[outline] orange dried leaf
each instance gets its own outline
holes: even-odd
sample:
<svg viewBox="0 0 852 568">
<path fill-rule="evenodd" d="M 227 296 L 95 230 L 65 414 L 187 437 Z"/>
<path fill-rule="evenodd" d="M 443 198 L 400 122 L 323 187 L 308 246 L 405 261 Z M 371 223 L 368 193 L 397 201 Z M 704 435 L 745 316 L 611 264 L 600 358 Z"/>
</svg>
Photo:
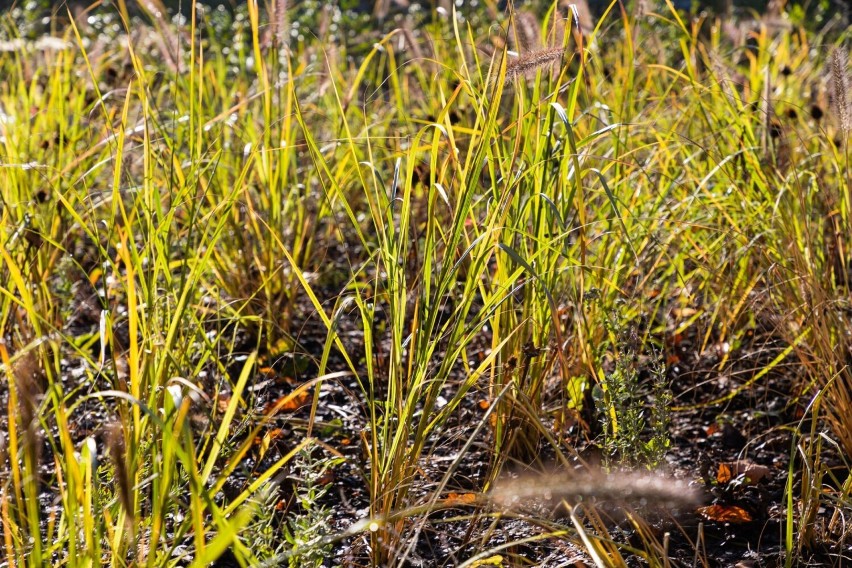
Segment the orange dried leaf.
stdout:
<svg viewBox="0 0 852 568">
<path fill-rule="evenodd" d="M 100 268 L 96 268 L 89 273 L 88 278 L 91 285 L 96 285 L 99 281 L 103 274 L 103 272 Z"/>
<path fill-rule="evenodd" d="M 697 511 L 700 515 L 711 521 L 734 523 L 745 523 L 753 520 L 750 514 L 741 507 L 733 505 L 724 505 L 716 504 L 699 508 Z"/>
<path fill-rule="evenodd" d="M 319 485 L 327 485 L 331 483 L 335 480 L 335 476 L 334 471 L 330 470 L 326 470 L 315 482 Z"/>
<path fill-rule="evenodd" d="M 721 484 L 725 484 L 729 482 L 734 476 L 730 465 L 726 463 L 720 464 L 717 472 L 716 481 Z"/>
<path fill-rule="evenodd" d="M 736 477 L 743 476 L 748 484 L 756 484 L 771 473 L 770 468 L 761 465 L 755 464 L 747 460 L 739 460 L 732 462 L 725 462 L 720 464 L 717 474 L 717 482 L 722 483 L 727 483 Z"/>
<path fill-rule="evenodd" d="M 262 438 L 258 436 L 251 442 L 256 446 L 260 446 L 260 456 L 262 460 L 264 455 L 265 456 L 273 442 L 285 434 L 281 428 L 276 428 L 264 434 Z"/>
<path fill-rule="evenodd" d="M 475 503 L 476 499 L 476 495 L 473 493 L 466 493 L 462 494 L 450 492 L 448 496 L 444 501 L 445 504 L 450 506 L 457 505 L 467 505 Z"/>
<path fill-rule="evenodd" d="M 271 441 L 281 438 L 284 434 L 283 430 L 279 428 L 276 428 L 271 430 L 265 434 L 264 438 Z"/>
<path fill-rule="evenodd" d="M 230 394 L 219 394 L 216 398 L 217 407 L 220 413 L 226 413 L 227 409 L 230 404 L 231 398 Z"/>
<path fill-rule="evenodd" d="M 284 432 L 279 427 L 266 433 L 262 438 L 256 437 L 253 441 L 254 444 L 260 446 L 260 454 L 261 458 L 265 455 L 275 440 L 283 436 Z"/>
<path fill-rule="evenodd" d="M 275 401 L 267 405 L 264 412 L 267 415 L 275 414 L 279 412 L 293 412 L 309 403 L 311 397 L 307 389 L 300 389 L 279 398 Z"/>
</svg>

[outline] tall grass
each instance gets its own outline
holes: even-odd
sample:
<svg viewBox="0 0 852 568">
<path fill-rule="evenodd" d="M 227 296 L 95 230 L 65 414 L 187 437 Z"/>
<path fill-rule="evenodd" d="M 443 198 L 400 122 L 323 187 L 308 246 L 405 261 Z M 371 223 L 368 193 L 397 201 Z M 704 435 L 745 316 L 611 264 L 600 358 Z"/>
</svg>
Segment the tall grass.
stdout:
<svg viewBox="0 0 852 568">
<path fill-rule="evenodd" d="M 646 547 L 639 551 L 615 542 L 595 506 L 574 502 L 584 492 L 556 477 L 536 478 L 569 511 L 565 522 L 500 509 L 502 499 L 527 495 L 501 480 L 506 470 L 575 468 L 577 437 L 599 437 L 606 464 L 656 465 L 666 449 L 665 336 L 694 333 L 703 352 L 715 343 L 737 344 L 767 310 L 777 315 L 786 350 L 722 399 L 762 380 L 793 354 L 801 364 L 801 393 L 810 393 L 840 447 L 852 452 L 846 309 L 849 281 L 848 70 L 841 36 L 832 52 L 805 29 L 775 31 L 758 21 L 747 45 L 674 11 L 630 13 L 613 3 L 594 29 L 574 10 L 551 6 L 540 25 L 523 14 L 490 36 L 452 12 L 418 35 L 410 29 L 365 34 L 369 42 L 343 42 L 320 20 L 320 35 L 291 43 L 286 2 L 272 2 L 269 15 L 250 0 L 230 43 L 214 30 L 212 16 L 198 7 L 182 25 L 150 12 L 151 26 L 103 44 L 72 24 L 64 35 L 69 48 L 34 53 L 25 41 L 0 61 L 0 216 L 0 359 L 4 375 L 7 435 L 0 439 L 0 525 L 8 565 L 206 565 L 227 552 L 241 565 L 316 559 L 340 538 L 363 543 L 362 553 L 373 566 L 404 565 L 435 512 L 471 505 L 473 528 L 514 514 L 539 526 L 535 539 L 560 539 L 583 549 L 597 565 L 624 565 L 626 554 L 638 554 L 654 565 L 669 565 L 665 548 L 636 514 L 627 515 Z M 269 547 L 257 528 L 272 526 L 270 507 L 286 473 L 333 449 L 320 431 L 323 396 L 346 380 L 362 427 L 356 442 L 370 510 L 345 533 L 309 539 L 293 533 L 324 523 L 325 508 L 308 506 Z M 306 380 L 266 413 L 254 389 L 260 366 L 301 357 L 300 325 L 314 333 Z M 281 409 L 309 391 L 311 404 L 294 437 L 262 471 L 249 468 L 255 440 L 278 421 Z M 799 550 L 815 540 L 813 515 L 823 495 L 802 485 L 796 513 L 791 481 L 787 527 L 797 526 Z M 488 465 L 470 498 L 449 497 L 458 483 L 454 473 L 484 440 Z M 829 121 L 817 122 L 803 112 L 824 71 L 834 92 Z M 800 432 L 800 457 L 821 480 L 817 432 Z M 447 426 L 471 415 L 472 399 L 484 409 L 461 440 Z M 492 544 L 484 538 L 469 563 L 487 559 Z M 848 506 L 848 480 L 830 506 Z M 592 477 L 592 486 L 619 493 L 606 477 Z M 658 380 L 652 389 L 639 380 L 649 366 Z M 122 2 L 123 27 L 135 30 Z"/>
</svg>

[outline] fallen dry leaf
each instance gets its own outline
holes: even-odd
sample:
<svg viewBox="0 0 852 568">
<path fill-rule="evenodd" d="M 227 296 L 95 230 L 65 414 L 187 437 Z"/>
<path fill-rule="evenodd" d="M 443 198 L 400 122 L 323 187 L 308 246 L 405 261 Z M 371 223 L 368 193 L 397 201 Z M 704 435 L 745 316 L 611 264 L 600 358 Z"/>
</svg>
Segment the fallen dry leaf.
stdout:
<svg viewBox="0 0 852 568">
<path fill-rule="evenodd" d="M 287 384 L 292 386 L 296 386 L 300 383 L 295 379 L 288 375 L 281 375 L 274 367 L 268 366 L 262 366 L 257 369 L 257 374 L 265 380 L 268 381 L 272 381 L 278 384 Z"/>
<path fill-rule="evenodd" d="M 716 504 L 699 508 L 697 511 L 700 515 L 711 521 L 734 523 L 745 523 L 753 520 L 750 514 L 741 507 L 733 505 L 724 505 Z"/>
<path fill-rule="evenodd" d="M 335 475 L 334 471 L 329 469 L 324 472 L 320 477 L 316 479 L 315 483 L 319 485 L 327 485 L 331 483 L 335 480 Z"/>
<path fill-rule="evenodd" d="M 678 318 L 685 318 L 690 317 L 696 314 L 697 310 L 693 308 L 686 307 L 682 308 L 674 308 L 672 311 L 673 315 Z"/>
<path fill-rule="evenodd" d="M 727 463 L 720 463 L 717 473 L 716 480 L 718 483 L 723 484 L 728 483 L 734 476 L 731 466 Z"/>
<path fill-rule="evenodd" d="M 444 501 L 444 504 L 452 506 L 457 505 L 466 505 L 473 504 L 476 500 L 476 494 L 472 493 L 466 493 L 460 494 L 451 492 Z"/>
<path fill-rule="evenodd" d="M 745 483 L 752 485 L 756 484 L 771 473 L 770 468 L 761 465 L 755 464 L 747 460 L 738 460 L 733 462 L 723 462 L 719 466 L 716 479 L 718 483 L 723 484 L 727 483 L 740 476 L 744 477 Z"/>
<path fill-rule="evenodd" d="M 253 440 L 253 443 L 260 446 L 260 457 L 262 459 L 274 441 L 280 438 L 284 435 L 284 431 L 278 427 L 266 433 L 262 438 L 258 437 Z"/>
<path fill-rule="evenodd" d="M 230 394 L 219 393 L 216 398 L 216 402 L 219 412 L 224 414 L 226 412 L 231 400 Z"/>
<path fill-rule="evenodd" d="M 304 406 L 310 402 L 310 394 L 307 389 L 300 389 L 279 398 L 265 407 L 264 414 L 268 415 L 275 414 L 279 412 L 293 412 Z"/>
<path fill-rule="evenodd" d="M 266 444 L 267 446 L 273 441 L 280 438 L 284 435 L 284 431 L 278 427 L 267 432 L 262 438 L 258 437 L 254 439 L 254 444 Z"/>
</svg>

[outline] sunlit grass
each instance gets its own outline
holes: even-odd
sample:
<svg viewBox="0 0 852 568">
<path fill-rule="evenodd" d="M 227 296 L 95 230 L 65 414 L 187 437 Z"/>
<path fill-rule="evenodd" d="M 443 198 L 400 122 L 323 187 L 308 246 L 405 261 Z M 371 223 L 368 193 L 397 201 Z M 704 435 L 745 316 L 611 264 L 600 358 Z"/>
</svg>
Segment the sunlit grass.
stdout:
<svg viewBox="0 0 852 568">
<path fill-rule="evenodd" d="M 551 7 L 536 30 L 542 51 L 506 52 L 508 20 L 482 30 L 458 17 L 438 17 L 424 30 L 377 30 L 359 45 L 340 43 L 320 18 L 317 35 L 292 43 L 272 36 L 262 6 L 249 1 L 235 45 L 220 36 L 202 10 L 179 27 L 161 18 L 130 36 L 106 43 L 71 25 L 64 49 L 35 51 L 24 42 L 0 59 L 0 276 L 0 321 L 6 433 L 0 435 L 0 525 L 8 565 L 143 566 L 205 565 L 228 551 L 244 567 L 316 557 L 339 539 L 362 543 L 360 553 L 375 566 L 403 564 L 431 513 L 463 503 L 497 522 L 502 513 L 488 494 L 506 467 L 573 464 L 575 435 L 600 436 L 606 466 L 656 467 L 668 447 L 665 337 L 693 333 L 702 352 L 722 343 L 735 346 L 770 312 L 788 348 L 744 381 L 743 390 L 795 357 L 801 394 L 814 395 L 809 411 L 826 418 L 833 444 L 852 453 L 848 326 L 850 182 L 842 82 L 822 79 L 827 60 L 843 75 L 826 37 L 804 28 L 773 29 L 758 21 L 746 45 L 670 9 L 648 14 L 623 12 L 613 3 L 594 31 L 580 31 L 573 14 Z M 317 431 L 322 389 L 353 379 L 352 403 L 361 414 L 359 469 L 371 503 L 365 517 L 341 534 L 302 535 L 323 517 L 312 508 L 270 540 L 270 503 L 292 463 L 303 470 L 313 454 L 336 454 Z M 646 550 L 615 542 L 598 511 L 565 499 L 568 522 L 537 519 L 541 538 L 563 539 L 601 565 L 624 565 L 624 555 L 640 554 L 652 565 L 668 566 L 665 548 L 636 515 L 629 517 Z M 828 498 L 820 490 L 820 432 L 797 432 L 791 465 L 809 469 L 813 486 L 787 489 L 789 559 L 818 538 L 813 523 L 819 504 L 848 508 L 850 483 Z M 439 456 L 445 428 L 474 396 L 483 411 L 471 431 L 488 442 L 488 465 L 474 497 L 450 500 L 454 472 L 481 439 L 460 440 L 440 479 L 423 480 L 423 466 Z M 252 393 L 262 365 L 298 351 L 302 323 L 316 321 L 323 348 L 310 354 L 311 377 L 269 411 Z M 246 478 L 244 461 L 279 411 L 304 395 L 311 412 L 272 464 Z M 652 390 L 638 382 L 642 368 L 657 378 Z M 240 479 L 240 490 L 225 494 L 231 479 Z M 473 558 L 490 557 L 485 541 Z"/>
</svg>

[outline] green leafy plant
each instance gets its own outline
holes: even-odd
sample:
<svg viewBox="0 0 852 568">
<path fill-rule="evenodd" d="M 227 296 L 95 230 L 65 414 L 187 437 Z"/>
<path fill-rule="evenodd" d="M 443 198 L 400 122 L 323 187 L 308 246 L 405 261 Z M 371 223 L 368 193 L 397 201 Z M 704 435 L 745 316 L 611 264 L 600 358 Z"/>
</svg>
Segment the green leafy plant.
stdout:
<svg viewBox="0 0 852 568">
<path fill-rule="evenodd" d="M 593 391 L 602 430 L 602 449 L 606 462 L 610 465 L 655 467 L 661 464 L 671 443 L 668 431 L 671 397 L 667 383 L 665 368 L 659 354 L 652 355 L 643 365 L 650 375 L 650 384 L 641 384 L 639 374 L 639 361 L 642 347 L 636 325 L 624 319 L 618 305 L 612 314 L 605 319 L 610 341 L 602 345 L 602 364 L 610 368 L 602 370 L 603 382 Z"/>
<path fill-rule="evenodd" d="M 290 566 L 321 566 L 331 550 L 332 543 L 330 539 L 333 534 L 328 522 L 331 512 L 329 506 L 322 500 L 328 491 L 328 485 L 322 481 L 331 470 L 343 460 L 339 458 L 331 459 L 318 459 L 313 456 L 315 449 L 308 446 L 301 451 L 293 461 L 291 478 L 295 485 L 295 500 L 299 512 L 293 515 L 284 529 L 284 537 L 292 549 L 284 553 Z"/>
</svg>

